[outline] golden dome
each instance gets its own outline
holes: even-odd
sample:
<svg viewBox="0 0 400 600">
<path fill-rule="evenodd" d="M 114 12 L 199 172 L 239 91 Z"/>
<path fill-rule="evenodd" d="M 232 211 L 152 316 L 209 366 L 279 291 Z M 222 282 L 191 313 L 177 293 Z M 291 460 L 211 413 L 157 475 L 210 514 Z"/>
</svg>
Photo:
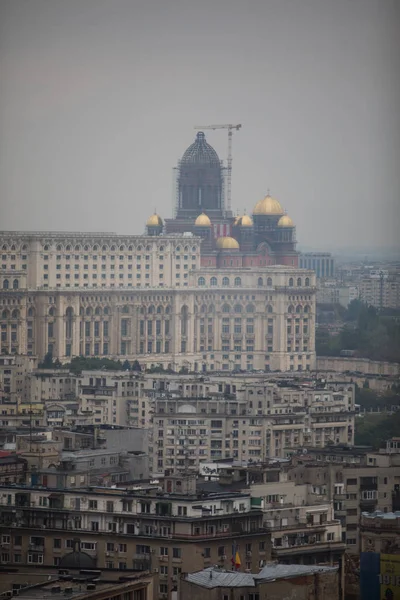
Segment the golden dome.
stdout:
<svg viewBox="0 0 400 600">
<path fill-rule="evenodd" d="M 217 248 L 221 250 L 234 249 L 240 249 L 239 244 L 236 239 L 233 238 L 228 236 L 229 237 L 220 237 L 216 240 L 216 244 Z"/>
<path fill-rule="evenodd" d="M 294 227 L 294 223 L 292 219 L 287 215 L 283 215 L 279 220 L 277 226 L 280 227 Z"/>
<path fill-rule="evenodd" d="M 208 216 L 204 213 L 202 213 L 196 218 L 195 222 L 195 226 L 209 227 L 211 226 L 211 222 Z"/>
<path fill-rule="evenodd" d="M 155 214 L 151 215 L 147 221 L 146 226 L 149 227 L 163 227 L 163 221 L 161 217 L 158 214 L 154 213 Z"/>
<path fill-rule="evenodd" d="M 284 212 L 279 202 L 275 199 L 268 195 L 264 199 L 260 200 L 255 206 L 253 211 L 253 215 L 283 215 Z"/>
<path fill-rule="evenodd" d="M 235 224 L 236 226 L 247 227 L 251 227 L 253 226 L 253 222 L 250 216 L 246 215 L 243 215 L 236 220 Z"/>
</svg>

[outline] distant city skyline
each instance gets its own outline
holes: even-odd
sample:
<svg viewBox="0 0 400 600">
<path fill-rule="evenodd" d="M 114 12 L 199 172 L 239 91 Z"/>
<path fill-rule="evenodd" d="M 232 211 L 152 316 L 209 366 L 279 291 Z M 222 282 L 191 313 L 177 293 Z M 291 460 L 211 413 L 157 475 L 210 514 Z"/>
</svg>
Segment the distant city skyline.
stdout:
<svg viewBox="0 0 400 600">
<path fill-rule="evenodd" d="M 400 135 L 398 108 L 400 104 L 399 49 L 400 4 L 395 0 L 339 0 L 330 3 L 319 0 L 251 0 L 247 6 L 237 0 L 170 1 L 152 0 L 52 0 L 0 0 L 0 207 L 1 229 L 16 230 L 114 231 L 129 234 L 143 233 L 147 217 L 156 209 L 164 218 L 173 215 L 173 168 L 195 136 L 194 125 L 212 123 L 243 123 L 241 131 L 233 135 L 233 212 L 249 213 L 269 189 L 295 222 L 299 247 L 341 251 L 344 247 L 378 249 L 396 246 L 399 231 Z M 225 162 L 227 141 L 226 132 L 209 131 L 206 138 Z"/>
</svg>

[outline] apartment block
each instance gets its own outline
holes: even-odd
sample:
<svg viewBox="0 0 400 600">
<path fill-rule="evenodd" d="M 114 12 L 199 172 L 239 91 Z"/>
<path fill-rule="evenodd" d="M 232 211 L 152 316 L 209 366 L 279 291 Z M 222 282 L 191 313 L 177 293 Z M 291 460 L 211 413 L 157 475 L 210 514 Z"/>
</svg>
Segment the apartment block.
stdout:
<svg viewBox="0 0 400 600">
<path fill-rule="evenodd" d="M 11 567 L 23 564 L 26 571 L 43 566 L 51 570 L 62 566 L 64 557 L 76 547 L 76 540 L 79 539 L 79 546 L 91 559 L 86 564 L 102 570 L 150 570 L 154 575 L 154 600 L 165 598 L 170 600 L 180 574 L 202 569 L 215 564 L 230 568 L 234 540 L 243 558 L 243 569 L 258 569 L 261 561 L 270 560 L 270 535 L 263 526 L 262 511 L 252 507 L 251 495 L 238 493 L 206 494 L 196 492 L 194 478 L 177 476 L 165 479 L 165 492 L 153 488 L 133 490 L 91 488 L 87 489 L 31 488 L 15 486 L 3 489 L 0 498 L 0 526 L 2 537 L 3 563 Z"/>
</svg>

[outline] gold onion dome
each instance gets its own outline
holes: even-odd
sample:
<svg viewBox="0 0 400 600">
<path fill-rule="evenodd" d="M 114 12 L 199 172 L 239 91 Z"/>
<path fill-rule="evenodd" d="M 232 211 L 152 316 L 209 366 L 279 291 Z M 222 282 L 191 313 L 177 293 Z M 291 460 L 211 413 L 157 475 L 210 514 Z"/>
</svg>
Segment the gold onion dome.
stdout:
<svg viewBox="0 0 400 600">
<path fill-rule="evenodd" d="M 280 204 L 277 200 L 273 198 L 269 195 L 258 202 L 255 206 L 253 211 L 253 215 L 283 215 L 284 212 Z"/>
<path fill-rule="evenodd" d="M 280 227 L 294 227 L 294 223 L 292 219 L 287 215 L 285 213 L 279 220 L 277 226 Z"/>
<path fill-rule="evenodd" d="M 196 218 L 195 222 L 195 226 L 202 227 L 209 227 L 211 226 L 211 222 L 208 216 L 204 213 L 202 213 Z"/>
<path fill-rule="evenodd" d="M 229 237 L 220 237 L 216 240 L 216 244 L 217 248 L 221 250 L 234 249 L 239 249 L 239 244 L 236 239 L 233 238 L 228 236 Z"/>
<path fill-rule="evenodd" d="M 163 221 L 161 217 L 158 214 L 154 213 L 155 214 L 151 215 L 147 221 L 146 226 L 155 227 L 163 227 Z"/>
<path fill-rule="evenodd" d="M 236 222 L 235 223 L 236 226 L 247 227 L 251 227 L 253 226 L 253 222 L 250 216 L 246 215 L 244 215 L 242 216 L 237 218 Z"/>
</svg>

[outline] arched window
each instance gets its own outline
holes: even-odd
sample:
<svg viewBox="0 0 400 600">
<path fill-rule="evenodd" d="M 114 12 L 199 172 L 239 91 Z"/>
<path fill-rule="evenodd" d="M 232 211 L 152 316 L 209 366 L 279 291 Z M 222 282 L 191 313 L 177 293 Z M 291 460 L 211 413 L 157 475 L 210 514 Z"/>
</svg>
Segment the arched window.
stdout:
<svg viewBox="0 0 400 600">
<path fill-rule="evenodd" d="M 106 307 L 104 309 L 104 315 L 109 315 L 109 309 L 110 308 Z"/>
<path fill-rule="evenodd" d="M 157 309 L 157 314 L 162 314 L 163 309 L 162 306 L 158 306 Z"/>
<path fill-rule="evenodd" d="M 234 307 L 234 312 L 240 314 L 238 313 L 242 313 L 242 306 L 238 304 L 237 303 Z"/>
<path fill-rule="evenodd" d="M 19 317 L 19 310 L 15 309 L 12 311 L 12 315 L 11 315 L 13 319 L 18 319 Z"/>
<path fill-rule="evenodd" d="M 230 312 L 230 308 L 228 304 L 224 304 L 222 307 L 222 312 L 224 313 L 228 313 Z"/>
<path fill-rule="evenodd" d="M 2 247 L 2 250 L 5 251 L 7 250 L 7 245 L 4 244 Z"/>
<path fill-rule="evenodd" d="M 258 279 L 258 286 L 261 287 L 263 286 L 263 279 L 264 278 L 260 277 Z"/>
<path fill-rule="evenodd" d="M 27 246 L 25 243 L 22 247 L 22 250 L 25 251 L 26 251 L 28 247 Z"/>
<path fill-rule="evenodd" d="M 89 245 L 85 245 L 84 248 L 85 251 L 89 251 Z"/>
<path fill-rule="evenodd" d="M 272 279 L 273 278 L 269 277 L 267 279 L 267 285 L 268 287 L 272 287 Z"/>
<path fill-rule="evenodd" d="M 3 289 L 9 289 L 9 282 L 6 278 L 3 282 Z"/>
<path fill-rule="evenodd" d="M 289 287 L 293 287 L 294 283 L 294 282 L 293 278 L 290 278 L 289 281 Z"/>
<path fill-rule="evenodd" d="M 171 312 L 171 307 L 169 306 L 168 305 L 165 309 L 165 314 L 170 314 Z"/>
<path fill-rule="evenodd" d="M 108 249 L 106 245 L 103 245 L 102 247 L 102 251 L 107 251 L 107 249 Z"/>
<path fill-rule="evenodd" d="M 76 245 L 75 247 L 75 251 L 79 251 L 80 249 L 80 245 Z M 46 247 L 45 248 L 46 250 Z"/>
<path fill-rule="evenodd" d="M 67 245 L 66 248 L 67 251 L 70 251 L 71 249 L 71 245 Z"/>
<path fill-rule="evenodd" d="M 294 308 L 291 304 L 288 308 L 288 313 L 292 313 L 294 312 Z"/>
<path fill-rule="evenodd" d="M 297 314 L 301 313 L 301 309 L 302 310 L 300 305 L 299 304 L 296 308 L 296 312 Z"/>
<path fill-rule="evenodd" d="M 198 285 L 201 286 L 205 286 L 205 278 L 203 277 L 199 277 L 198 280 Z"/>
<path fill-rule="evenodd" d="M 99 316 L 99 314 L 100 316 L 102 312 L 101 307 L 97 306 L 95 310 L 95 315 Z"/>
<path fill-rule="evenodd" d="M 55 309 L 54 307 L 50 307 L 49 312 L 49 316 L 53 317 L 55 314 Z"/>
<path fill-rule="evenodd" d="M 227 277 L 223 277 L 222 281 L 222 285 L 225 286 L 229 286 L 229 278 Z"/>
<path fill-rule="evenodd" d="M 1 315 L 2 319 L 7 319 L 8 317 L 8 312 L 7 310 L 3 310 Z"/>
<path fill-rule="evenodd" d="M 119 248 L 120 251 L 124 251 L 125 248 L 124 245 L 121 245 Z"/>
<path fill-rule="evenodd" d="M 86 311 L 86 315 L 89 316 L 92 314 L 92 309 L 89 307 L 87 307 L 85 313 Z"/>
<path fill-rule="evenodd" d="M 240 277 L 236 277 L 234 280 L 234 284 L 236 287 L 241 286 L 241 279 Z"/>
<path fill-rule="evenodd" d="M 297 287 L 301 287 L 302 283 L 302 281 L 300 277 L 298 278 L 297 279 Z"/>
<path fill-rule="evenodd" d="M 206 304 L 205 306 L 204 303 L 201 307 L 201 313 L 205 313 L 207 310 Z"/>
<path fill-rule="evenodd" d="M 150 305 L 148 309 L 148 313 L 151 314 L 152 314 L 155 312 L 155 308 L 154 305 Z"/>
<path fill-rule="evenodd" d="M 310 312 L 310 308 L 307 304 L 304 308 L 304 313 L 308 313 L 307 314 Z"/>
<path fill-rule="evenodd" d="M 208 308 L 208 313 L 212 314 L 213 313 L 215 312 L 215 308 L 213 304 L 211 304 Z"/>
<path fill-rule="evenodd" d="M 49 249 L 49 245 L 45 245 L 44 248 L 45 251 L 48 251 Z"/>
<path fill-rule="evenodd" d="M 116 246 L 114 245 L 112 245 L 110 249 L 112 250 L 110 251 L 115 251 L 116 250 Z"/>
<path fill-rule="evenodd" d="M 93 247 L 93 250 L 96 251 L 98 250 L 98 246 L 96 243 Z"/>
<path fill-rule="evenodd" d="M 267 308 L 267 313 L 272 313 L 273 311 L 273 307 L 270 305 L 268 305 Z"/>
<path fill-rule="evenodd" d="M 17 279 L 14 279 L 13 284 L 13 289 L 18 289 L 19 287 L 19 283 Z"/>
<path fill-rule="evenodd" d="M 310 280 L 307 276 L 305 279 L 305 287 L 309 287 L 310 283 Z"/>
<path fill-rule="evenodd" d="M 210 285 L 213 286 L 217 286 L 217 278 L 215 277 L 211 277 L 210 281 Z"/>
<path fill-rule="evenodd" d="M 28 310 L 28 317 L 33 317 L 34 315 L 34 310 L 31 306 Z"/>
<path fill-rule="evenodd" d="M 62 251 L 62 247 L 59 243 L 56 248 L 58 252 L 59 251 Z"/>
<path fill-rule="evenodd" d="M 124 314 L 129 314 L 129 306 L 125 305 L 124 307 L 123 305 L 122 312 Z"/>
<path fill-rule="evenodd" d="M 254 305 L 250 304 L 246 306 L 246 312 L 249 313 L 253 313 L 254 311 Z"/>
</svg>

